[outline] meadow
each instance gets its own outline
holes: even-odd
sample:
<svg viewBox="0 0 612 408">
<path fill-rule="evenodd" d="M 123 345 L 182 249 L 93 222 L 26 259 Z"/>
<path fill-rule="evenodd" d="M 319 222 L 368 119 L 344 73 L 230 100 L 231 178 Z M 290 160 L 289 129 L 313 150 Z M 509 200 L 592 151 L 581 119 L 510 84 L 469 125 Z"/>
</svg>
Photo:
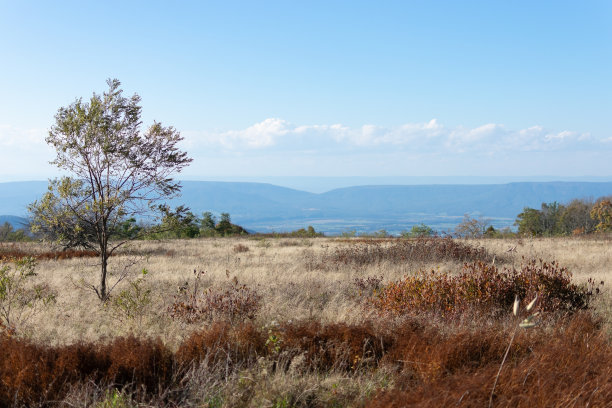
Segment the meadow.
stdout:
<svg viewBox="0 0 612 408">
<path fill-rule="evenodd" d="M 58 252 L 56 248 L 34 243 L 2 244 L 0 252 L 6 270 L 16 270 L 11 256 L 34 257 L 22 292 L 31 297 L 11 304 L 11 323 L 0 337 L 0 406 L 72 406 L 337 407 L 465 406 L 528 407 L 612 406 L 612 299 L 611 286 L 612 238 L 600 235 L 587 237 L 460 240 L 449 239 L 299 238 L 248 237 L 134 242 L 110 259 L 111 285 L 121 277 L 106 305 L 86 285 L 98 279 L 97 259 L 84 252 Z M 512 313 L 516 294 L 522 299 L 516 316 Z M 526 312 L 525 305 L 537 295 L 534 309 Z M 527 318 L 535 327 L 518 327 Z M 36 298 L 34 288 L 47 296 Z"/>
</svg>

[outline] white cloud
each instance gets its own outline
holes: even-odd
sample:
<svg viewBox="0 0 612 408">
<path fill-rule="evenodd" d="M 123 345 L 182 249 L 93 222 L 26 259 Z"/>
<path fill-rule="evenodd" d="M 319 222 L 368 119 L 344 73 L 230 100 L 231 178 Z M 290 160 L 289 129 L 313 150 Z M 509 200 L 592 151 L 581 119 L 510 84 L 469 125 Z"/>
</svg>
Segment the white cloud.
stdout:
<svg viewBox="0 0 612 408">
<path fill-rule="evenodd" d="M 214 135 L 212 140 L 217 139 L 225 148 L 235 149 L 245 146 L 251 148 L 261 148 L 274 145 L 278 137 L 285 135 L 289 132 L 289 124 L 285 120 L 274 118 L 270 118 L 258 123 L 257 123 L 243 130 L 233 130 L 218 134 L 216 139 Z"/>
<path fill-rule="evenodd" d="M 444 126 L 435 119 L 420 123 L 408 123 L 394 127 L 385 127 L 372 124 L 365 124 L 359 127 L 350 127 L 340 124 L 296 125 L 282 119 L 270 118 L 244 129 L 216 132 L 184 132 L 190 146 L 204 145 L 234 152 L 245 152 L 257 150 L 317 152 L 326 151 L 396 151 L 452 153 L 479 152 L 483 154 L 493 154 L 497 152 L 555 151 L 559 150 L 592 149 L 603 146 L 604 140 L 593 139 L 590 134 L 566 130 L 552 131 L 538 125 L 516 130 L 510 129 L 502 124 L 490 123 L 471 128 Z"/>
<path fill-rule="evenodd" d="M 45 141 L 45 137 L 47 133 L 45 129 L 24 129 L 6 125 L 0 125 L 0 146 L 4 147 L 31 148 L 33 144 L 39 146 L 46 145 Z"/>
<path fill-rule="evenodd" d="M 55 168 L 48 163 L 54 158 L 53 150 L 45 143 L 46 130 L 38 129 L 27 129 L 4 125 L 0 125 L 0 181 L 32 179 L 42 179 L 55 176 L 57 172 Z"/>
<path fill-rule="evenodd" d="M 195 161 L 185 174 L 201 175 L 222 172 L 228 174 L 277 174 L 366 175 L 371 172 L 379 174 L 469 174 L 515 172 L 519 169 L 524 172 L 555 173 L 556 169 L 567 168 L 566 163 L 573 163 L 572 171 L 596 174 L 602 171 L 601 166 L 608 166 L 606 158 L 612 149 L 612 138 L 596 138 L 589 134 L 568 130 L 551 130 L 537 125 L 519 129 L 511 129 L 502 124 L 490 123 L 472 127 L 446 126 L 435 119 L 391 127 L 368 124 L 360 126 L 349 126 L 342 124 L 295 124 L 280 118 L 269 118 L 242 129 L 214 131 L 183 131 L 184 141 L 181 145 Z M 0 124 L 0 179 L 46 178 L 56 169 L 47 163 L 54 158 L 54 152 L 45 142 L 46 131 L 39 129 L 21 129 Z"/>
</svg>

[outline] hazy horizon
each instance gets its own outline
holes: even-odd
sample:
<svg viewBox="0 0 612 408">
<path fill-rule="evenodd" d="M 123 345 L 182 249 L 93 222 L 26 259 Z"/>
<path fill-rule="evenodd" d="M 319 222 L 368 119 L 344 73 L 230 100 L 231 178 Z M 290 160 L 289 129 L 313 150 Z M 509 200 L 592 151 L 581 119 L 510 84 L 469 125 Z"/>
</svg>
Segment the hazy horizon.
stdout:
<svg viewBox="0 0 612 408">
<path fill-rule="evenodd" d="M 317 194 L 327 192 L 335 189 L 373 185 L 402 185 L 406 186 L 415 185 L 479 185 L 502 184 L 525 182 L 603 182 L 612 181 L 612 176 L 557 177 L 553 176 L 535 176 L 529 177 L 507 176 L 395 176 L 387 177 L 383 176 L 365 177 L 354 176 L 346 177 L 322 176 L 318 177 L 308 176 L 269 176 L 255 177 L 251 176 L 207 177 L 194 177 L 178 177 L 177 180 L 184 181 L 200 181 L 248 183 L 263 183 Z M 25 179 L 3 180 L 0 176 L 0 183 L 45 182 L 48 179 Z"/>
</svg>

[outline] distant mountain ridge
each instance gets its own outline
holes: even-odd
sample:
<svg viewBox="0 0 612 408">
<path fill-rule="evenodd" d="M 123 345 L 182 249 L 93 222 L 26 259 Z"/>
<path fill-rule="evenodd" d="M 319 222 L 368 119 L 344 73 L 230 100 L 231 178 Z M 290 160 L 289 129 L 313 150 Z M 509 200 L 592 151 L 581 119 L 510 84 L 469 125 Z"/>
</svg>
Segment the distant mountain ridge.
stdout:
<svg viewBox="0 0 612 408">
<path fill-rule="evenodd" d="M 3 225 L 8 222 L 8 223 L 12 225 L 14 229 L 19 229 L 25 227 L 29 221 L 25 218 L 16 216 L 8 215 L 0 215 L 0 225 Z"/>
<path fill-rule="evenodd" d="M 488 217 L 496 227 L 511 226 L 518 213 L 525 207 L 539 208 L 541 203 L 554 201 L 565 203 L 575 198 L 596 198 L 612 194 L 612 182 L 522 182 L 502 184 L 460 185 L 377 185 L 340 188 L 317 194 L 264 183 L 189 181 L 183 181 L 182 196 L 168 203 L 172 205 L 185 204 L 197 215 L 207 210 L 214 213 L 229 212 L 233 221 L 251 230 L 260 231 L 286 231 L 312 225 L 319 230 L 334 234 L 351 228 L 360 231 L 371 231 L 384 228 L 391 232 L 409 229 L 411 225 L 422 222 L 441 230 L 455 226 L 466 213 Z M 47 182 L 23 182 L 0 183 L 0 214 L 25 216 L 27 205 L 46 192 Z"/>
</svg>

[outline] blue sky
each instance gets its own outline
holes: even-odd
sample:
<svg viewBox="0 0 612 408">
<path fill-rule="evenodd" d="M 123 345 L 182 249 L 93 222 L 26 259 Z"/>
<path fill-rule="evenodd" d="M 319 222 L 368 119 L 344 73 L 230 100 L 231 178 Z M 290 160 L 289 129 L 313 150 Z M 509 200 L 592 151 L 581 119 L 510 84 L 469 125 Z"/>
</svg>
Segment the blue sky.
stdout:
<svg viewBox="0 0 612 408">
<path fill-rule="evenodd" d="M 555 177 L 612 176 L 612 1 L 383 1 L 135 2 L 24 2 L 0 1 L 0 181 L 44 179 L 57 173 L 48 162 L 54 156 L 43 140 L 58 108 L 106 89 L 105 78 L 119 78 L 127 94 L 138 93 L 142 98 L 144 125 L 156 120 L 179 129 L 185 138 L 184 146 L 195 161 L 180 177 L 195 179 L 286 176 L 362 176 L 399 177 L 446 176 Z"/>
</svg>

